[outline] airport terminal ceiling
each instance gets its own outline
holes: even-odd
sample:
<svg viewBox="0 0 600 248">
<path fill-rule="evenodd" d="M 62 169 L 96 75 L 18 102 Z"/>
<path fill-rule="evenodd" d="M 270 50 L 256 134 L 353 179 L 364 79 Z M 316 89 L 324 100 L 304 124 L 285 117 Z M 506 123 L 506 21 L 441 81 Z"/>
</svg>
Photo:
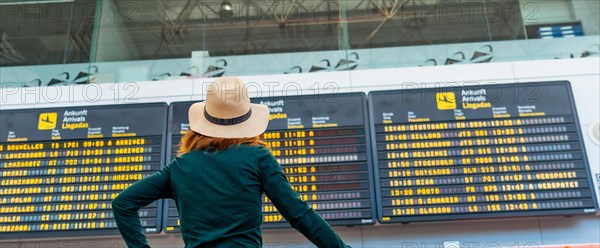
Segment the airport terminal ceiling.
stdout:
<svg viewBox="0 0 600 248">
<path fill-rule="evenodd" d="M 524 39 L 526 35 L 519 1 L 469 1 L 412 0 L 288 1 L 261 1 L 219 0 L 211 1 L 189 0 L 109 0 L 103 1 L 81 0 L 62 0 L 36 4 L 21 4 L 27 1 L 6 1 L 0 5 L 2 16 L 2 26 L 0 30 L 0 64 L 6 66 L 95 62 L 189 57 L 192 51 L 208 51 L 210 56 L 257 54 L 404 46 Z M 117 56 L 103 56 L 103 49 L 124 48 L 128 51 Z"/>
</svg>

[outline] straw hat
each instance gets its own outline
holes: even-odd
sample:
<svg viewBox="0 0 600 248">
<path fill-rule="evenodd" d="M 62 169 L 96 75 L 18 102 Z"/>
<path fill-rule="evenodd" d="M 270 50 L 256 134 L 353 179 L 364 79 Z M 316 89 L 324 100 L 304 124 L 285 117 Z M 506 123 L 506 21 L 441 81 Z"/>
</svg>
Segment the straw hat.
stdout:
<svg viewBox="0 0 600 248">
<path fill-rule="evenodd" d="M 250 101 L 246 87 L 240 79 L 235 77 L 222 77 L 217 79 L 208 87 L 205 102 L 194 103 L 189 109 L 188 115 L 190 124 L 190 129 L 205 136 L 224 138 L 235 138 L 254 137 L 260 135 L 266 130 L 269 120 L 269 108 L 264 105 L 250 103 Z"/>
</svg>

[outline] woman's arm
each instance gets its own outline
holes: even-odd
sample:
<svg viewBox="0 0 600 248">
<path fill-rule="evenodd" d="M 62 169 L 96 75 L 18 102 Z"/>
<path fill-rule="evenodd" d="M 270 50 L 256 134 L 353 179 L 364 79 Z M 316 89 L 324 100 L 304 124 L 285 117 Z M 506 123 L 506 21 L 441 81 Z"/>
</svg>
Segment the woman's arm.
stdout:
<svg viewBox="0 0 600 248">
<path fill-rule="evenodd" d="M 139 181 L 133 184 L 118 195 L 112 202 L 112 208 L 115 219 L 120 232 L 128 247 L 133 247 L 137 248 L 144 247 L 150 247 L 147 242 L 138 214 L 139 209 L 148 205 L 157 199 L 168 198 L 173 198 L 170 180 L 170 165 L 177 162 L 174 159 L 173 162 L 150 176 Z"/>
<path fill-rule="evenodd" d="M 297 192 L 293 190 L 281 167 L 271 153 L 266 149 L 260 149 L 261 153 L 258 162 L 261 172 L 263 187 L 266 194 L 277 209 L 282 215 L 293 227 L 299 231 L 314 244 L 318 247 L 336 248 L 340 247 L 343 248 L 350 247 L 343 242 L 326 221 L 321 218 L 308 204 L 301 200 Z"/>
</svg>

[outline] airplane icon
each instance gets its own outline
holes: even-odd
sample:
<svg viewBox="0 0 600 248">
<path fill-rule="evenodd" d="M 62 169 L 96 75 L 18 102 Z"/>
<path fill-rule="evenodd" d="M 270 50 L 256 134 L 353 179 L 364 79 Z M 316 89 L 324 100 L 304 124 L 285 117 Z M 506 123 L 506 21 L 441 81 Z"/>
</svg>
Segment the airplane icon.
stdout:
<svg viewBox="0 0 600 248">
<path fill-rule="evenodd" d="M 450 99 L 447 95 L 443 95 L 439 101 L 450 103 L 456 103 L 456 100 L 454 99 Z"/>
<path fill-rule="evenodd" d="M 51 120 L 50 121 L 50 116 L 47 115 L 43 117 L 40 117 L 40 121 L 42 121 L 50 124 L 54 124 L 56 122 Z"/>
<path fill-rule="evenodd" d="M 442 110 L 451 110 L 456 108 L 456 97 L 454 93 L 455 92 L 441 92 L 436 94 L 437 109 Z"/>
<path fill-rule="evenodd" d="M 51 130 L 55 128 L 56 128 L 57 117 L 57 113 L 53 112 L 54 113 L 41 113 L 39 117 L 38 125 L 38 129 L 41 130 Z"/>
</svg>

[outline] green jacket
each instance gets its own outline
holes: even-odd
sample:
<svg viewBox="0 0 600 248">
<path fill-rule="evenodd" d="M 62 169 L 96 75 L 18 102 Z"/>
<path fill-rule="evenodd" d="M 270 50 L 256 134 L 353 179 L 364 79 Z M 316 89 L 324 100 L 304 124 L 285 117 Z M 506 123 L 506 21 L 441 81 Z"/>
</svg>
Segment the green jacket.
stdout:
<svg viewBox="0 0 600 248">
<path fill-rule="evenodd" d="M 262 222 L 261 193 L 265 193 L 287 221 L 318 247 L 347 247 L 331 228 L 307 203 L 303 202 L 291 187 L 281 167 L 268 149 L 262 146 L 239 145 L 230 147 L 221 151 L 212 151 L 198 150 L 176 157 L 172 162 L 156 173 L 135 183 L 121 193 L 112 202 L 113 212 L 121 234 L 129 247 L 149 247 L 137 213 L 139 209 L 160 198 L 171 198 L 175 200 L 180 216 L 181 232 L 186 248 L 199 247 L 262 247 L 261 226 Z"/>
</svg>

